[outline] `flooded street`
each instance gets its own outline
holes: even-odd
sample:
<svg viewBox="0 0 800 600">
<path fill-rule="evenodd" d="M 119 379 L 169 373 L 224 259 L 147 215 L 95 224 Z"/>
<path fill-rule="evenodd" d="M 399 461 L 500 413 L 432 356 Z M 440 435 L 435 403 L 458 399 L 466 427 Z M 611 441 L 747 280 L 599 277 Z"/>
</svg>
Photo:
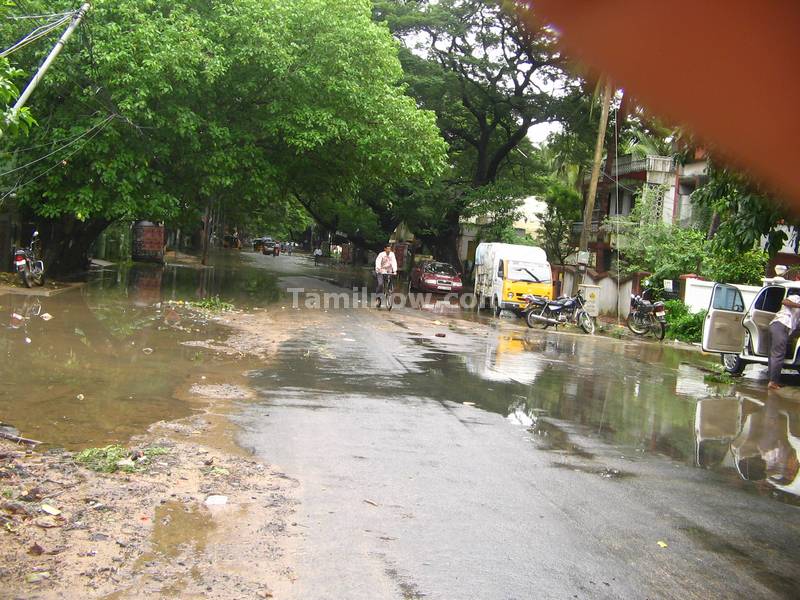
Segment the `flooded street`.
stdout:
<svg viewBox="0 0 800 600">
<path fill-rule="evenodd" d="M 314 266 L 306 256 L 271 257 L 245 253 L 218 256 L 214 270 L 189 267 L 111 269 L 95 273 L 86 286 L 42 298 L 5 294 L 0 301 L 7 323 L 0 334 L 3 353 L 0 418 L 28 437 L 71 449 L 122 441 L 157 421 L 178 419 L 199 409 L 186 390 L 200 382 L 239 378 L 251 392 L 234 403 L 239 443 L 256 457 L 279 468 L 297 484 L 292 546 L 293 582 L 284 597 L 303 598 L 794 598 L 800 585 L 800 488 L 797 453 L 800 436 L 800 403 L 792 391 L 768 397 L 758 370 L 735 385 L 705 383 L 705 377 L 717 358 L 666 343 L 527 329 L 521 320 L 463 313 L 435 305 L 386 311 L 363 307 L 313 309 L 301 302 L 311 293 L 348 292 L 367 281 L 365 273 Z M 213 350 L 232 333 L 218 321 L 177 304 L 217 296 L 244 312 L 269 316 L 275 343 L 260 357 L 236 357 Z M 206 547 L 209 525 L 199 526 L 180 512 L 170 532 L 156 530 L 153 544 L 175 554 L 177 546 Z M 300 307 L 292 306 L 292 290 L 302 289 Z M 173 516 L 176 506 L 167 503 L 160 511 Z"/>
</svg>

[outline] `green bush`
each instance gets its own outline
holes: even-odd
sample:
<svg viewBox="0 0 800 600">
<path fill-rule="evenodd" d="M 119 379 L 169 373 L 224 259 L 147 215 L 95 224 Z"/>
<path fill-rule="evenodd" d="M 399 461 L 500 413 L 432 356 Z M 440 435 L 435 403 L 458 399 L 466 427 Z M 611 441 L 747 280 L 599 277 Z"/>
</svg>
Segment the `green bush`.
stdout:
<svg viewBox="0 0 800 600">
<path fill-rule="evenodd" d="M 702 311 L 698 313 L 691 313 L 683 302 L 679 300 L 669 300 L 665 302 L 667 324 L 666 337 L 670 339 L 675 339 L 690 343 L 696 343 L 701 341 L 702 337 L 703 322 L 705 317 L 706 311 Z"/>
</svg>

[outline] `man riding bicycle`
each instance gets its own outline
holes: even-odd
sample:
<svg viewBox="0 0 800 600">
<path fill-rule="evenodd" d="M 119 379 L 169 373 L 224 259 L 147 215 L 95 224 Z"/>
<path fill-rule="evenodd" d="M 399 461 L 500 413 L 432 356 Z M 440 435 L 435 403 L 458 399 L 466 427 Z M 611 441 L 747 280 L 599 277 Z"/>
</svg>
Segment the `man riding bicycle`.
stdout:
<svg viewBox="0 0 800 600">
<path fill-rule="evenodd" d="M 377 281 L 376 294 L 378 295 L 377 306 L 379 309 L 381 305 L 381 295 L 385 296 L 384 290 L 391 287 L 390 280 L 397 272 L 397 263 L 395 255 L 392 250 L 391 244 L 386 244 L 383 251 L 377 257 L 375 263 L 375 269 Z"/>
</svg>

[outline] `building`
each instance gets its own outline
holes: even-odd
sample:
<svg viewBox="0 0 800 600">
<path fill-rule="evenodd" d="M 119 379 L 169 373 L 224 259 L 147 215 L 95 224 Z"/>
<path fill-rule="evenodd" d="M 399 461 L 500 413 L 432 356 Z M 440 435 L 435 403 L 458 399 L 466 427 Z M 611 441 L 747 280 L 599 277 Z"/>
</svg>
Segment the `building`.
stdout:
<svg viewBox="0 0 800 600">
<path fill-rule="evenodd" d="M 592 266 L 600 273 L 610 270 L 616 242 L 610 232 L 603 230 L 602 225 L 606 219 L 617 215 L 626 216 L 631 213 L 643 188 L 648 186 L 660 192 L 654 208 L 654 216 L 666 223 L 687 227 L 693 223 L 691 195 L 694 190 L 705 182 L 708 163 L 702 150 L 696 150 L 689 161 L 682 164 L 667 156 L 653 156 L 639 157 L 631 154 L 620 156 L 611 167 L 612 175 L 607 174 L 603 165 L 591 223 L 589 249 L 593 256 Z M 581 235 L 583 221 L 575 223 L 573 230 L 576 236 Z M 584 182 L 584 195 L 588 188 L 589 182 L 588 177 Z"/>
</svg>

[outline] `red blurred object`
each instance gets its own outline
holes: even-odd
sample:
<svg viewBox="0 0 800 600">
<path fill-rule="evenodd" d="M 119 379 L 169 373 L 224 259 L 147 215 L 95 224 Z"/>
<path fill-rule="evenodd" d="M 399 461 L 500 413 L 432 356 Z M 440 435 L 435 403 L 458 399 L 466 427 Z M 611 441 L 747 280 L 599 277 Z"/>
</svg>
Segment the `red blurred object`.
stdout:
<svg viewBox="0 0 800 600">
<path fill-rule="evenodd" d="M 796 211 L 800 206 L 800 179 L 794 173 L 800 161 L 800 110 L 800 1 L 757 2 L 752 0 L 643 2 L 624 0 L 528 0 L 537 22 L 550 23 L 559 31 L 563 46 L 571 57 L 604 73 L 653 112 L 671 123 L 682 124 L 739 168 L 743 168 L 790 201 Z"/>
</svg>

